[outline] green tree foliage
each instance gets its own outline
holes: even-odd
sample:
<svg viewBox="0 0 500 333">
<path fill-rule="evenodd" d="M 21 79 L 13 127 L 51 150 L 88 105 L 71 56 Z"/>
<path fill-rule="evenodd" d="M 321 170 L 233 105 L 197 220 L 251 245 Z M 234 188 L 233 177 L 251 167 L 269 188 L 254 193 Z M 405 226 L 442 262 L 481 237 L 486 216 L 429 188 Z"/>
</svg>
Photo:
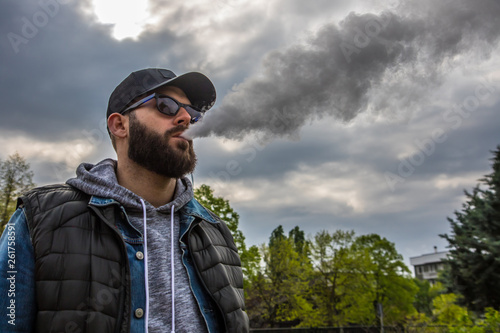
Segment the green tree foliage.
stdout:
<svg viewBox="0 0 500 333">
<path fill-rule="evenodd" d="M 221 197 L 214 196 L 214 191 L 207 185 L 203 184 L 198 188 L 194 188 L 194 196 L 200 203 L 213 212 L 226 222 L 233 236 L 235 243 L 238 248 L 242 263 L 242 266 L 245 276 L 253 276 L 257 271 L 260 260 L 260 254 L 257 246 L 253 246 L 247 249 L 245 242 L 245 238 L 242 232 L 238 229 L 239 225 L 239 214 L 230 206 L 229 201 Z"/>
<path fill-rule="evenodd" d="M 376 325 L 380 322 L 379 312 L 376 308 L 382 306 L 384 324 L 396 324 L 402 322 L 409 315 L 415 312 L 413 305 L 414 298 L 418 288 L 413 281 L 409 270 L 404 263 L 401 255 L 396 251 L 394 243 L 390 242 L 376 234 L 370 234 L 357 237 L 354 247 L 357 251 L 365 251 L 365 255 L 369 257 L 371 261 L 370 269 L 365 273 L 370 283 L 371 295 L 371 302 L 374 310 L 373 311 L 377 316 Z"/>
<path fill-rule="evenodd" d="M 429 317 L 432 316 L 433 304 L 433 300 L 438 296 L 444 292 L 444 288 L 441 283 L 437 283 L 431 286 L 427 280 L 421 280 L 414 277 L 414 282 L 418 289 L 415 296 L 414 307 L 419 313 L 424 314 Z"/>
<path fill-rule="evenodd" d="M 382 303 L 387 324 L 402 323 L 407 315 L 415 313 L 412 303 L 417 289 L 401 257 L 396 251 L 393 244 L 377 235 L 356 237 L 352 231 L 318 232 L 312 240 L 306 240 L 303 232 L 297 227 L 291 230 L 287 237 L 282 225 L 272 231 L 268 244 L 262 246 L 263 264 L 259 273 L 249 282 L 247 305 L 252 328 L 289 326 L 310 327 L 338 326 L 354 324 L 374 324 L 378 321 L 374 304 Z"/>
<path fill-rule="evenodd" d="M 443 294 L 436 297 L 433 301 L 433 314 L 436 319 L 437 324 L 445 325 L 449 325 L 472 326 L 473 323 L 468 314 L 467 309 L 456 304 L 457 296 L 452 293 L 450 294 Z"/>
<path fill-rule="evenodd" d="M 472 325 L 472 318 L 465 314 L 466 309 L 453 304 L 449 307 L 455 307 L 455 313 L 450 314 L 456 318 L 450 320 L 451 324 L 448 324 L 448 333 L 496 333 L 500 332 L 500 313 L 492 308 L 485 308 L 484 318 L 478 320 Z M 457 296 L 453 294 L 449 294 L 449 295 Z"/>
<path fill-rule="evenodd" d="M 319 318 L 318 326 L 343 326 L 350 322 L 363 323 L 371 314 L 371 307 L 369 300 L 370 289 L 368 285 L 366 272 L 369 268 L 370 263 L 369 258 L 353 250 L 354 232 L 338 230 L 332 234 L 327 231 L 321 231 L 316 234 L 311 245 L 312 258 L 314 263 L 313 291 L 315 307 Z"/>
<path fill-rule="evenodd" d="M 437 333 L 444 332 L 442 327 L 446 327 L 446 332 L 451 333 L 495 333 L 500 332 L 500 313 L 492 308 L 485 308 L 486 312 L 479 318 L 467 311 L 467 309 L 457 304 L 458 296 L 452 293 L 437 295 L 432 301 L 432 317 L 428 317 L 422 313 L 415 314 L 408 318 L 407 324 L 413 328 L 419 328 L 411 331 L 420 332 L 433 332 Z"/>
<path fill-rule="evenodd" d="M 416 278 L 414 280 L 415 285 L 419 288 L 415 296 L 414 306 L 416 310 L 420 313 L 424 314 L 429 317 L 432 313 L 432 299 L 430 291 L 431 286 L 429 282 L 425 280 L 421 280 Z"/>
<path fill-rule="evenodd" d="M 296 227 L 289 231 L 289 237 L 292 241 L 294 245 L 294 249 L 297 253 L 302 254 L 307 254 L 308 250 L 308 247 L 305 236 L 305 232 L 301 230 L 297 225 Z"/>
<path fill-rule="evenodd" d="M 481 179 L 479 184 L 471 192 L 465 191 L 466 199 L 461 212 L 455 211 L 455 219 L 448 218 L 452 230 L 451 234 L 439 235 L 448 241 L 450 249 L 450 254 L 448 259 L 449 269 L 444 276 L 446 286 L 450 288 L 450 292 L 460 295 L 459 303 L 478 313 L 482 313 L 487 306 L 499 310 L 500 308 L 500 253 L 500 146 L 498 146 L 493 158 L 493 172 Z"/>
<path fill-rule="evenodd" d="M 500 332 L 500 312 L 492 308 L 486 308 L 485 317 L 483 324 L 486 332 L 492 333 L 496 332 Z"/>
<path fill-rule="evenodd" d="M 15 209 L 16 203 L 16 198 L 29 189 L 35 186 L 33 182 L 33 173 L 30 169 L 30 166 L 20 154 L 16 153 L 9 156 L 7 160 L 3 161 L 0 160 L 0 231 L 3 231 L 4 228 Z"/>
<path fill-rule="evenodd" d="M 305 318 L 311 317 L 312 307 L 306 299 L 308 285 L 308 276 L 310 276 L 310 265 L 304 260 L 302 255 L 296 249 L 305 247 L 300 242 L 302 232 L 298 228 L 287 237 L 280 225 L 272 233 L 268 245 L 263 245 L 261 249 L 264 265 L 259 273 L 253 277 L 248 291 L 247 306 L 252 327 L 269 327 L 292 326 L 298 325 Z"/>
</svg>

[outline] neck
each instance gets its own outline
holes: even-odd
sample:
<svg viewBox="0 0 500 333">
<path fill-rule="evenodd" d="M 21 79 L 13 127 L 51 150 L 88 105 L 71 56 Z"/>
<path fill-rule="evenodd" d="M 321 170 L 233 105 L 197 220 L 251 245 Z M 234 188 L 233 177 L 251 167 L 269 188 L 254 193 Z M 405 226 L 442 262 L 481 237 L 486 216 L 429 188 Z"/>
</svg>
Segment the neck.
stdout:
<svg viewBox="0 0 500 333">
<path fill-rule="evenodd" d="M 150 171 L 130 160 L 124 161 L 118 160 L 117 169 L 117 179 L 119 184 L 146 200 L 155 207 L 159 207 L 172 201 L 173 199 L 176 186 L 176 179 L 166 177 Z"/>
</svg>

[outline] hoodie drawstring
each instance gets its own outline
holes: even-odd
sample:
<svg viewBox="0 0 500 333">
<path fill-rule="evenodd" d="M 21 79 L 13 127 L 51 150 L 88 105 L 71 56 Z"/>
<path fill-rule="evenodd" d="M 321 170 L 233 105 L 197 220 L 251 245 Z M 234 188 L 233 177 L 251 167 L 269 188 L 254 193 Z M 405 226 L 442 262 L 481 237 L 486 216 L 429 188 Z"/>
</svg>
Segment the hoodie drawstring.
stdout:
<svg viewBox="0 0 500 333">
<path fill-rule="evenodd" d="M 175 289 L 174 268 L 174 209 L 175 205 L 172 205 L 171 210 L 171 286 L 172 304 L 171 309 L 172 307 L 172 331 L 170 332 L 174 333 L 175 331 Z"/>
<path fill-rule="evenodd" d="M 148 262 L 147 239 L 147 230 L 146 225 L 147 219 L 146 208 L 144 200 L 140 199 L 142 205 L 143 211 L 143 235 L 144 249 L 143 251 L 144 255 L 145 277 L 145 294 L 146 298 L 145 303 L 145 333 L 148 333 L 148 327 L 149 305 L 149 297 L 148 274 Z"/>
<path fill-rule="evenodd" d="M 148 332 L 149 301 L 148 271 L 147 239 L 147 216 L 145 203 L 143 199 L 140 199 L 143 210 L 143 229 L 144 251 L 145 279 L 145 290 L 146 294 L 145 315 L 145 332 Z M 172 328 L 171 332 L 174 333 L 175 331 L 175 286 L 174 263 L 174 210 L 175 206 L 172 204 L 171 211 L 171 294 L 172 324 Z"/>
</svg>

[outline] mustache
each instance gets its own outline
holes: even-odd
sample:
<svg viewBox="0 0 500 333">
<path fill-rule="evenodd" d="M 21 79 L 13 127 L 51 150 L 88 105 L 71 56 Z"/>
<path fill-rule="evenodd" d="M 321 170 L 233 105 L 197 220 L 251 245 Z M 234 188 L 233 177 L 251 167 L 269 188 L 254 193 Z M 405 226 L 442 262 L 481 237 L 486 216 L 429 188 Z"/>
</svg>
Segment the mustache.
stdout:
<svg viewBox="0 0 500 333">
<path fill-rule="evenodd" d="M 185 132 L 188 128 L 188 126 L 182 125 L 178 125 L 174 127 L 165 131 L 164 136 L 167 139 L 180 132 Z M 192 138 L 190 137 L 184 137 L 190 142 L 192 142 Z"/>
<path fill-rule="evenodd" d="M 181 132 L 183 132 L 187 130 L 189 128 L 186 126 L 182 125 L 178 125 L 174 127 L 165 131 L 164 135 L 167 136 L 171 136 L 176 133 Z"/>
</svg>

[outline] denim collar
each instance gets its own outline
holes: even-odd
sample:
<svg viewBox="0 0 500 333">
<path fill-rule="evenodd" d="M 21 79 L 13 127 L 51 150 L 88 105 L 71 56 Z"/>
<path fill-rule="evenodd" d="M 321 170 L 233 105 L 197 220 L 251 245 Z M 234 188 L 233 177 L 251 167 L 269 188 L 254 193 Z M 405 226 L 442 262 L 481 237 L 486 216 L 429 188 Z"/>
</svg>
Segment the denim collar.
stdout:
<svg viewBox="0 0 500 333">
<path fill-rule="evenodd" d="M 114 204 L 116 204 L 121 205 L 115 200 L 110 198 L 106 198 L 95 196 L 91 196 L 89 203 L 91 205 L 96 206 L 100 206 L 102 207 Z"/>
<path fill-rule="evenodd" d="M 219 225 L 220 221 L 215 219 L 211 213 L 195 199 L 193 197 L 187 204 L 182 207 L 180 211 L 181 215 L 185 215 L 199 218 L 211 223 Z M 89 202 L 89 204 L 94 206 L 103 207 L 111 205 L 117 205 L 122 206 L 119 202 L 114 199 L 109 198 L 105 198 L 97 196 L 92 196 Z"/>
<path fill-rule="evenodd" d="M 181 208 L 182 214 L 190 216 L 197 217 L 211 223 L 215 224 L 219 224 L 221 222 L 220 221 L 214 218 L 213 213 L 212 214 L 203 206 L 195 199 L 193 198 L 185 205 Z"/>
</svg>

